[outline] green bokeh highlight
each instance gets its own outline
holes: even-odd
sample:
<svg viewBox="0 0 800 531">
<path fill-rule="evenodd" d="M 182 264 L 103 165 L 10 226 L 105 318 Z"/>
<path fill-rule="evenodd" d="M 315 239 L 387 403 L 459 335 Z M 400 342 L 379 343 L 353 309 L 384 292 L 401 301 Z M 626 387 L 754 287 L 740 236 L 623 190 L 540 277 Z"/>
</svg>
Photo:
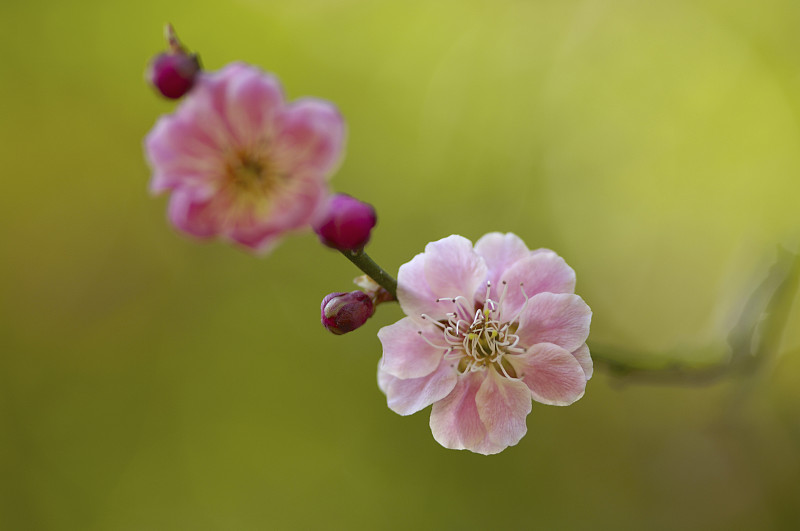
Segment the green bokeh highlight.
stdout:
<svg viewBox="0 0 800 531">
<path fill-rule="evenodd" d="M 336 338 L 319 326 L 318 303 L 327 292 L 351 289 L 354 267 L 308 235 L 289 239 L 264 260 L 219 243 L 199 244 L 176 233 L 165 221 L 166 199 L 149 197 L 141 143 L 157 116 L 174 108 L 143 84 L 145 62 L 162 48 L 161 28 L 168 20 L 209 69 L 242 59 L 279 74 L 291 98 L 312 94 L 336 102 L 349 124 L 348 149 L 333 186 L 376 205 L 380 221 L 367 251 L 393 272 L 431 241 L 456 232 L 473 239 L 493 230 L 517 232 L 531 247 L 553 247 L 577 270 L 579 292 L 594 310 L 592 339 L 654 357 L 664 352 L 701 365 L 725 355 L 725 338 L 744 300 L 774 258 L 776 245 L 798 246 L 800 178 L 800 4 L 794 1 L 441 1 L 296 0 L 291 2 L 39 2 L 0 4 L 0 143 L 4 188 L 0 201 L 0 530 L 499 529 L 768 529 L 800 525 L 800 330 L 797 304 L 778 356 L 755 376 L 698 388 L 628 385 L 599 370 L 581 401 L 566 409 L 535 404 L 522 443 L 491 458 L 439 448 L 430 435 L 425 411 L 405 419 L 389 411 L 376 384 L 377 330 L 403 314 L 388 304 L 358 333 Z"/>
</svg>

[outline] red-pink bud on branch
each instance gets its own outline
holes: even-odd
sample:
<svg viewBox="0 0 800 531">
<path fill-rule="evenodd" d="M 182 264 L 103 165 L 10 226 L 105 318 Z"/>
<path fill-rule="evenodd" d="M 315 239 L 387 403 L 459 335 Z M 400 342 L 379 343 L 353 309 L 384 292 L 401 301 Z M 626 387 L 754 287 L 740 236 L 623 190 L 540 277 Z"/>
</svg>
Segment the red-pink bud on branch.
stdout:
<svg viewBox="0 0 800 531">
<path fill-rule="evenodd" d="M 361 291 L 353 291 L 349 293 L 337 292 L 329 294 L 321 302 L 321 320 L 326 329 L 337 335 L 348 333 L 362 326 L 374 313 L 375 307 L 370 296 Z"/>
</svg>

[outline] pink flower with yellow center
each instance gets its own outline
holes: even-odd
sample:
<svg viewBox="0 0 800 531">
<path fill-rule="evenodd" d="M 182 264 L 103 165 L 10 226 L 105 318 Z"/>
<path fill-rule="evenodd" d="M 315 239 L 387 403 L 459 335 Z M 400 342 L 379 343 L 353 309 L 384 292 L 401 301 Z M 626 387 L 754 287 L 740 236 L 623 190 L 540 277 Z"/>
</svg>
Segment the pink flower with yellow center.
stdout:
<svg viewBox="0 0 800 531">
<path fill-rule="evenodd" d="M 150 189 L 155 193 L 171 191 L 168 212 L 169 219 L 177 228 L 198 238 L 222 237 L 256 251 L 267 252 L 284 233 L 310 226 L 323 212 L 328 196 L 327 181 L 341 158 L 345 134 L 344 123 L 337 109 L 328 102 L 308 98 L 286 103 L 280 83 L 275 77 L 247 64 L 233 63 L 214 73 L 200 73 L 194 86 L 173 114 L 161 117 L 145 139 L 146 154 L 153 171 Z"/>
<path fill-rule="evenodd" d="M 544 404 L 568 405 L 582 397 L 593 365 L 586 344 L 592 311 L 575 292 L 575 272 L 554 252 L 543 249 L 532 251 L 514 234 L 489 233 L 473 245 L 469 240 L 455 235 L 428 244 L 423 252 L 399 268 L 397 298 L 407 317 L 378 331 L 384 354 L 379 364 L 378 381 L 391 409 L 402 415 L 409 415 L 433 404 L 430 421 L 433 437 L 444 447 L 491 455 L 517 443 L 527 432 L 526 418 L 531 409 L 531 399 Z"/>
</svg>

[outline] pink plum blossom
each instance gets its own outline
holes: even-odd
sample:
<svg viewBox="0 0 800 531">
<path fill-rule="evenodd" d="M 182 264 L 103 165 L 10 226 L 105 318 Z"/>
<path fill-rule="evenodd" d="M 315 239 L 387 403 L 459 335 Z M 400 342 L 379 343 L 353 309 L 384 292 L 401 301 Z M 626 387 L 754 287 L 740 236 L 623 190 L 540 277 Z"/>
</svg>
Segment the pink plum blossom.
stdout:
<svg viewBox="0 0 800 531">
<path fill-rule="evenodd" d="M 489 233 L 473 244 L 467 239 L 454 235 L 428 244 L 423 252 L 399 268 L 397 297 L 406 317 L 377 333 L 384 349 L 378 372 L 379 387 L 386 394 L 389 408 L 402 415 L 409 415 L 433 404 L 430 423 L 434 438 L 444 447 L 492 455 L 518 443 L 527 431 L 526 418 L 532 407 L 531 399 L 544 404 L 569 405 L 583 396 L 587 380 L 592 376 L 592 362 L 587 345 L 592 310 L 574 293 L 575 273 L 557 253 L 544 249 L 531 251 L 515 234 Z"/>
<path fill-rule="evenodd" d="M 245 63 L 233 63 L 214 73 L 200 72 L 193 88 L 173 114 L 161 117 L 145 139 L 146 154 L 153 171 L 150 189 L 155 193 L 171 191 L 167 217 L 177 228 L 198 238 L 218 237 L 235 242 L 254 251 L 266 252 L 288 231 L 309 227 L 323 212 L 328 196 L 327 181 L 341 158 L 345 134 L 344 123 L 337 109 L 328 102 L 308 98 L 286 103 L 280 82 L 273 76 Z"/>
</svg>

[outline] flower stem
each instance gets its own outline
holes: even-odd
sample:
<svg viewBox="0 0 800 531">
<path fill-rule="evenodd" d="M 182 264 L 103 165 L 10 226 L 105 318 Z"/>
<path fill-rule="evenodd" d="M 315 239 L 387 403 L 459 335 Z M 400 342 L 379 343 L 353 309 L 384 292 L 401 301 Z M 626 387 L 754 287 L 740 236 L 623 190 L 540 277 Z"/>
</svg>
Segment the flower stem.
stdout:
<svg viewBox="0 0 800 531">
<path fill-rule="evenodd" d="M 390 293 L 396 299 L 397 297 L 397 280 L 383 269 L 363 251 L 357 251 L 340 250 L 342 254 L 362 271 Z"/>
</svg>

